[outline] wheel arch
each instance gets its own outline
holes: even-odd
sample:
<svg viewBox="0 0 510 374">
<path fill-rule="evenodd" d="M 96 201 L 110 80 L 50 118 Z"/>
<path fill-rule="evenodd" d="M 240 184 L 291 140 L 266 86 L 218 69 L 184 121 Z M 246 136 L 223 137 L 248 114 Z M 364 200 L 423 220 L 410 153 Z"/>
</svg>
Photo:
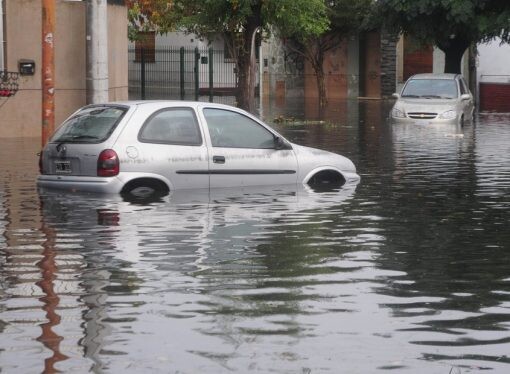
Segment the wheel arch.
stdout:
<svg viewBox="0 0 510 374">
<path fill-rule="evenodd" d="M 169 181 L 164 178 L 158 176 L 146 175 L 134 177 L 125 182 L 122 187 L 120 193 L 125 193 L 132 189 L 136 187 L 145 186 L 149 186 L 154 187 L 161 190 L 166 193 L 167 193 L 173 190 L 173 186 Z"/>
<path fill-rule="evenodd" d="M 320 177 L 320 179 L 324 178 L 324 180 L 333 179 L 331 180 L 342 185 L 346 183 L 348 179 L 346 175 L 342 171 L 335 167 L 331 166 L 322 166 L 312 170 L 307 174 L 303 180 L 303 184 L 308 184 L 313 183 L 314 178 Z"/>
</svg>

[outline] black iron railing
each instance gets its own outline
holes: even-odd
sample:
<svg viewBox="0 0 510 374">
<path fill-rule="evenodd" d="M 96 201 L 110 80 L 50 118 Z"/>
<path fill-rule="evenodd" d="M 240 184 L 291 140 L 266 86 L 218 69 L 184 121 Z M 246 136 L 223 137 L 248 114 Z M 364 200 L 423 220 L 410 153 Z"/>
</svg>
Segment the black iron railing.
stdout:
<svg viewBox="0 0 510 374">
<path fill-rule="evenodd" d="M 129 48 L 129 91 L 130 99 L 181 99 L 218 101 L 215 97 L 221 96 L 234 97 L 236 93 L 236 80 L 235 65 L 225 54 L 223 50 L 191 48 L 158 47 L 153 49 Z"/>
</svg>

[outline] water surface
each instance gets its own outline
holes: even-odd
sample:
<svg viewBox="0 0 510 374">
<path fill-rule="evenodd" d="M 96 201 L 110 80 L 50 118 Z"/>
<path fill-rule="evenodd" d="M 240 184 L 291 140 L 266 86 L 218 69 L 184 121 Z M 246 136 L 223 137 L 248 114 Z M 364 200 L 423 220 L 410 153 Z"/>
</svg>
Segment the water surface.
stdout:
<svg viewBox="0 0 510 374">
<path fill-rule="evenodd" d="M 0 342 L 0 371 L 7 373 L 74 372 L 257 373 L 446 373 L 509 372 L 510 362 L 510 115 L 483 114 L 466 127 L 393 125 L 386 121 L 388 105 L 383 102 L 334 102 L 321 117 L 311 107 L 286 105 L 262 113 L 292 141 L 344 154 L 356 163 L 362 181 L 332 193 L 317 193 L 301 187 L 277 186 L 261 189 L 181 192 L 150 203 L 129 202 L 117 197 L 38 192 L 36 186 L 38 141 L 33 139 L 0 140 Z"/>
</svg>

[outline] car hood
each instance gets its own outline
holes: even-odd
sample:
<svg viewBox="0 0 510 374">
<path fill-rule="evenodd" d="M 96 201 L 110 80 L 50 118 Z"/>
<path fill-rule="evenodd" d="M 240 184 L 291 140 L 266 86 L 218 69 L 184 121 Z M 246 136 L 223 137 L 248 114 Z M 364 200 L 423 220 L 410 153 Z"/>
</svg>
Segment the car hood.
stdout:
<svg viewBox="0 0 510 374">
<path fill-rule="evenodd" d="M 400 99 L 395 103 L 395 107 L 399 109 L 403 109 L 407 112 L 443 112 L 448 110 L 452 110 L 456 109 L 458 103 L 456 100 L 438 99 Z"/>
</svg>

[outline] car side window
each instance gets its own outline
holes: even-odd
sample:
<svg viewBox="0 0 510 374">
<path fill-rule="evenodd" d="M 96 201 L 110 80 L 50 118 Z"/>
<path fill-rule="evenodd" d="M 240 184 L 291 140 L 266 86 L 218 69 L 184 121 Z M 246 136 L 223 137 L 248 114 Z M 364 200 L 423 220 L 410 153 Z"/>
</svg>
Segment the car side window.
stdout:
<svg viewBox="0 0 510 374">
<path fill-rule="evenodd" d="M 239 113 L 227 110 L 207 108 L 203 112 L 207 123 L 212 144 L 213 147 L 243 148 L 262 149 L 270 149 L 275 148 L 275 138 L 273 134 L 257 122 L 246 116 Z"/>
<path fill-rule="evenodd" d="M 139 141 L 143 142 L 152 143 L 183 145 L 193 145 L 197 146 L 202 144 L 202 139 L 200 133 L 199 126 L 193 109 L 187 108 L 168 108 L 157 111 L 148 118 L 142 127 L 138 136 Z"/>
</svg>

